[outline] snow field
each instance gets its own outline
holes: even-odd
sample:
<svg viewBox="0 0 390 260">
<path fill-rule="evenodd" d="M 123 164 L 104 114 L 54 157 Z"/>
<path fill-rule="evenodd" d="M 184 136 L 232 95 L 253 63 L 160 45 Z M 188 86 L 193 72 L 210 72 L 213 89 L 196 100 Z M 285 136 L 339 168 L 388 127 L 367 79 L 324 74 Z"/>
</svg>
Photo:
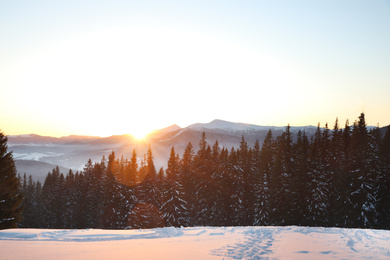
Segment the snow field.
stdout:
<svg viewBox="0 0 390 260">
<path fill-rule="evenodd" d="M 0 259 L 7 259 L 148 259 L 390 259 L 390 231 L 382 230 L 330 228 L 291 227 L 215 227 L 165 228 L 130 230 L 97 230 L 93 229 L 79 230 L 11 229 L 0 231 Z"/>
</svg>

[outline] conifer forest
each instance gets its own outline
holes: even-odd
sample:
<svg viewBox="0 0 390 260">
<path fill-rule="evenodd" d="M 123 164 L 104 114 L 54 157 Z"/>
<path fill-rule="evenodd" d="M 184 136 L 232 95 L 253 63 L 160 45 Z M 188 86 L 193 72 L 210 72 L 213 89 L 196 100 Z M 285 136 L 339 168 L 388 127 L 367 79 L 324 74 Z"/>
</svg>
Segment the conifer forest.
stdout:
<svg viewBox="0 0 390 260">
<path fill-rule="evenodd" d="M 20 177 L 20 184 L 23 195 L 23 220 L 19 223 L 19 227 L 42 228 L 65 228 L 78 229 L 91 228 L 118 229 L 149 228 L 171 226 L 284 226 L 288 225 L 333 227 L 390 229 L 390 126 L 385 134 L 381 134 L 378 127 L 372 128 L 366 126 L 365 118 L 363 113 L 350 127 L 348 120 L 343 127 L 336 121 L 333 127 L 318 127 L 316 133 L 310 139 L 303 130 L 293 136 L 288 125 L 282 135 L 275 137 L 270 129 L 263 143 L 257 142 L 250 148 L 243 136 L 240 147 L 228 149 L 216 143 L 209 145 L 205 132 L 197 145 L 189 143 L 181 156 L 172 147 L 166 169 L 156 169 L 151 146 L 141 161 L 135 149 L 130 159 L 118 156 L 113 152 L 99 162 L 88 161 L 82 171 L 61 173 L 58 167 L 49 172 L 43 184 L 33 181 L 31 177 Z"/>
</svg>

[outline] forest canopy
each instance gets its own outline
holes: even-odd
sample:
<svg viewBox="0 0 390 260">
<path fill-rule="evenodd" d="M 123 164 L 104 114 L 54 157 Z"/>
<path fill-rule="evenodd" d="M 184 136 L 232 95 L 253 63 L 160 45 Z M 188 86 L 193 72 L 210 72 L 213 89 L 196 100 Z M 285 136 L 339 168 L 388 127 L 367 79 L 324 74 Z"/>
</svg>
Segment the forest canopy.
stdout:
<svg viewBox="0 0 390 260">
<path fill-rule="evenodd" d="M 131 158 L 118 157 L 114 152 L 99 162 L 88 161 L 81 172 L 70 171 L 65 176 L 58 167 L 49 172 L 43 185 L 25 176 L 21 180 L 24 199 L 23 220 L 19 227 L 54 228 L 104 228 L 115 229 L 150 228 L 168 226 L 220 226 L 285 225 L 390 229 L 390 126 L 382 136 L 378 127 L 368 129 L 363 112 L 351 127 L 347 121 L 343 129 L 336 120 L 332 129 L 318 127 L 314 135 L 309 138 L 304 131 L 299 131 L 294 137 L 288 125 L 282 135 L 275 137 L 270 129 L 263 143 L 256 142 L 253 147 L 249 147 L 244 136 L 238 148 L 221 147 L 217 141 L 210 145 L 204 132 L 196 150 L 190 142 L 181 156 L 172 147 L 166 169 L 156 169 L 153 160 L 153 154 L 151 146 L 141 161 L 134 149 Z"/>
</svg>

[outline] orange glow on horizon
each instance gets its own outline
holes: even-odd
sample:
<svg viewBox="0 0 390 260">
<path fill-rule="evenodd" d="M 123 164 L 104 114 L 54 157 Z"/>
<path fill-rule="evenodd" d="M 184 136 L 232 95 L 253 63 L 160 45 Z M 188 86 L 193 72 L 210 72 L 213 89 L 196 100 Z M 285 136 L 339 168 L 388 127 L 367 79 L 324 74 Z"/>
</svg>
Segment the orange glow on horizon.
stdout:
<svg viewBox="0 0 390 260">
<path fill-rule="evenodd" d="M 134 138 L 138 140 L 142 140 L 146 139 L 149 134 L 149 132 L 141 130 L 136 130 L 138 131 L 134 131 L 129 134 L 134 137 Z"/>
</svg>

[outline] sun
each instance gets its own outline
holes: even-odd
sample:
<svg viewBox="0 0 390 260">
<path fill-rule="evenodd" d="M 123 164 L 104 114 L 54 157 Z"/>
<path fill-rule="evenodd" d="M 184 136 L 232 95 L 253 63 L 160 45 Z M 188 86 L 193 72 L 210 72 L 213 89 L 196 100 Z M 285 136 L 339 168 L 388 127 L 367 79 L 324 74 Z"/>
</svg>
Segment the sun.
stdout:
<svg viewBox="0 0 390 260">
<path fill-rule="evenodd" d="M 138 140 L 142 140 L 146 138 L 148 136 L 149 132 L 149 131 L 142 129 L 141 128 L 137 129 L 134 128 L 130 133 L 130 135 L 134 137 L 134 138 Z"/>
</svg>

